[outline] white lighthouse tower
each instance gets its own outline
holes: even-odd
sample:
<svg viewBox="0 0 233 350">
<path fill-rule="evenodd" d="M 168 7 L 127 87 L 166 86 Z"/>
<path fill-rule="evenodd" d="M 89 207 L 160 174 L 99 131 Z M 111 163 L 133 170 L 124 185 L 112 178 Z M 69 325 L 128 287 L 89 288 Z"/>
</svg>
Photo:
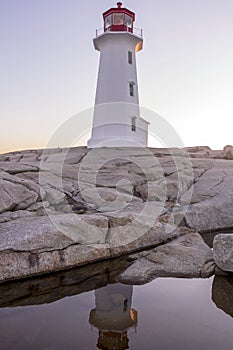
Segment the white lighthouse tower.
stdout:
<svg viewBox="0 0 233 350">
<path fill-rule="evenodd" d="M 122 2 L 117 2 L 117 8 L 112 8 L 103 13 L 104 23 L 104 29 L 96 31 L 96 37 L 94 40 L 94 46 L 96 50 L 100 51 L 100 60 L 92 129 L 92 133 L 91 138 L 88 142 L 88 148 L 103 147 L 136 147 L 147 147 L 148 131 L 148 123 L 140 117 L 136 61 L 136 53 L 142 50 L 143 43 L 142 30 L 137 30 L 134 28 L 135 14 L 131 11 L 122 7 Z"/>
</svg>

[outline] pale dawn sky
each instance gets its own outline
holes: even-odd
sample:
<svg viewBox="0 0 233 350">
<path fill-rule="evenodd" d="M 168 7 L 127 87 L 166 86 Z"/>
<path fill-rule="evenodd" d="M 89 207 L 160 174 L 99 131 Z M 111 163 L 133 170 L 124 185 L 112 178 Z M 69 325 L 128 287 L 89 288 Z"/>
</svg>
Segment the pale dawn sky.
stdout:
<svg viewBox="0 0 233 350">
<path fill-rule="evenodd" d="M 99 54 L 94 49 L 92 41 L 95 35 L 95 29 L 103 26 L 102 13 L 110 7 L 115 7 L 117 1 L 103 0 L 0 0 L 0 114 L 1 118 L 0 139 L 0 153 L 16 150 L 45 147 L 57 128 L 69 118 L 83 110 L 93 106 L 96 86 Z M 179 134 L 186 146 L 208 145 L 214 149 L 222 148 L 227 144 L 233 144 L 232 130 L 233 126 L 233 0 L 124 0 L 123 5 L 136 13 L 135 27 L 144 29 L 144 49 L 139 53 L 137 58 L 140 105 L 154 111 L 163 117 Z"/>
</svg>

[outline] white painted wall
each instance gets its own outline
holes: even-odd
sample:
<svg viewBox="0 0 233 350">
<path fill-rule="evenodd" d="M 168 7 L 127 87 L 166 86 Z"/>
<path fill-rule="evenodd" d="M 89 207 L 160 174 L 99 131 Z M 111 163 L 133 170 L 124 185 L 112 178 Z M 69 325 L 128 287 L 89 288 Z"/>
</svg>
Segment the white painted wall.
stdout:
<svg viewBox="0 0 233 350">
<path fill-rule="evenodd" d="M 117 146 L 147 146 L 148 123 L 140 118 L 137 74 L 136 61 L 136 46 L 143 43 L 143 39 L 129 32 L 107 32 L 94 39 L 94 45 L 96 50 L 100 51 L 100 58 L 98 79 L 96 93 L 95 106 L 93 120 L 92 136 L 88 143 L 89 148 L 108 146 L 114 147 Z M 136 117 L 136 131 L 131 131 L 131 117 Z M 130 96 L 130 82 L 134 82 L 134 96 Z M 132 65 L 128 61 L 128 51 L 132 51 Z"/>
</svg>

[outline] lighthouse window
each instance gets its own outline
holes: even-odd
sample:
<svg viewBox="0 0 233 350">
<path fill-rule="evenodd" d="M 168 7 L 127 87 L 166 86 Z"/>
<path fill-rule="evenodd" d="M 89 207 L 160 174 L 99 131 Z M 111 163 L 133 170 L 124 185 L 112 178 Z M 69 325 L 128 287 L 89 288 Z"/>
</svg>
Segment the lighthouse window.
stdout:
<svg viewBox="0 0 233 350">
<path fill-rule="evenodd" d="M 111 28 L 112 20 L 112 16 L 110 15 L 106 17 L 105 20 L 105 27 L 107 30 L 110 26 Z"/>
<path fill-rule="evenodd" d="M 136 132 L 136 117 L 134 116 L 135 117 L 131 117 L 131 131 Z"/>
<path fill-rule="evenodd" d="M 116 25 L 123 25 L 124 23 L 124 14 L 122 13 L 117 13 L 113 14 L 113 24 Z"/>
<path fill-rule="evenodd" d="M 125 17 L 125 24 L 128 28 L 132 28 L 132 17 L 130 17 L 130 16 L 126 14 Z"/>
<path fill-rule="evenodd" d="M 130 82 L 129 84 L 129 88 L 130 96 L 134 96 L 134 87 L 135 83 L 134 82 Z"/>
<path fill-rule="evenodd" d="M 131 64 L 132 64 L 133 56 L 132 57 L 132 52 L 130 51 L 128 51 L 128 63 Z"/>
</svg>

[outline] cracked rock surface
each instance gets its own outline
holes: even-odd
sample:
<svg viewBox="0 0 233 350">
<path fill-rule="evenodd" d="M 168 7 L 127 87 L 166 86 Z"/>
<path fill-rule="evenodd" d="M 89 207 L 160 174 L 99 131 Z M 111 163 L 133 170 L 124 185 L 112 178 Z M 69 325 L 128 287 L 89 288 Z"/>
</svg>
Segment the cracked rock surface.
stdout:
<svg viewBox="0 0 233 350">
<path fill-rule="evenodd" d="M 184 149 L 158 149 L 120 148 L 88 150 L 84 147 L 65 149 L 37 150 L 17 152 L 0 155 L 0 281 L 24 278 L 72 268 L 107 259 L 140 251 L 139 255 L 121 277 L 126 283 L 137 275 L 138 283 L 146 281 L 157 276 L 207 277 L 214 273 L 214 264 L 211 250 L 200 237 L 199 233 L 220 232 L 229 232 L 233 227 L 233 154 L 231 146 L 227 146 L 223 151 L 213 151 L 208 147 L 195 147 Z"/>
<path fill-rule="evenodd" d="M 202 277 L 204 278 L 209 277 L 214 273 L 215 265 L 212 255 L 212 251 L 204 242 L 199 234 L 190 231 L 166 244 L 161 245 L 146 252 L 144 252 L 136 256 L 136 261 L 118 277 L 119 282 L 136 285 L 139 284 L 144 284 L 158 277 L 183 277 L 195 278 Z"/>
</svg>

